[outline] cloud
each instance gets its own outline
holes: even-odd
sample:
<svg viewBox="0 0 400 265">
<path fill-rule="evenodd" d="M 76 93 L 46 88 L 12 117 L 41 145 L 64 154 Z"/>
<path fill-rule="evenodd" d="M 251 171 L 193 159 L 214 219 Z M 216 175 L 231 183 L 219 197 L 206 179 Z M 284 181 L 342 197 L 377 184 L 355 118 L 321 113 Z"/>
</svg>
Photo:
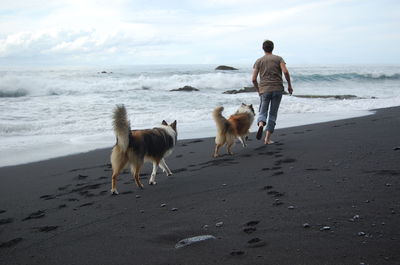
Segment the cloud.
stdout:
<svg viewBox="0 0 400 265">
<path fill-rule="evenodd" d="M 261 53 L 260 45 L 264 39 L 270 38 L 276 41 L 277 52 L 289 55 L 289 59 L 317 61 L 322 56 L 336 62 L 340 52 L 344 55 L 362 51 L 371 47 L 357 48 L 363 40 L 368 40 L 371 45 L 375 43 L 388 44 L 398 41 L 399 37 L 395 32 L 399 25 L 395 8 L 387 10 L 389 6 L 399 6 L 396 2 L 387 0 L 382 4 L 377 4 L 373 1 L 344 0 L 314 1 L 284 0 L 280 1 L 240 0 L 169 1 L 121 0 L 114 1 L 96 0 L 59 0 L 55 1 L 39 0 L 1 0 L 6 2 L 0 9 L 0 57 L 3 62 L 18 64 L 28 60 L 63 63 L 89 63 L 94 64 L 106 61 L 122 63 L 167 63 L 172 62 L 195 63 L 229 61 L 250 62 Z M 331 53 L 330 57 L 325 53 L 328 49 Z"/>
</svg>

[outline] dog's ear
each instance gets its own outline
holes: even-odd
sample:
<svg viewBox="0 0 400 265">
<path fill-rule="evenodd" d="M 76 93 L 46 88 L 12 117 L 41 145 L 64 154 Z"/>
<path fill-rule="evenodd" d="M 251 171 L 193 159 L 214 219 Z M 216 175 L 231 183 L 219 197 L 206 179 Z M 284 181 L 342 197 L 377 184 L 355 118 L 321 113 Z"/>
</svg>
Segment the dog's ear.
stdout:
<svg viewBox="0 0 400 265">
<path fill-rule="evenodd" d="M 162 125 L 168 126 L 167 122 L 164 120 L 162 121 Z"/>
<path fill-rule="evenodd" d="M 246 104 L 242 103 L 241 104 L 242 106 L 246 106 Z"/>
<path fill-rule="evenodd" d="M 176 120 L 170 125 L 176 132 L 177 125 L 177 121 Z"/>
</svg>

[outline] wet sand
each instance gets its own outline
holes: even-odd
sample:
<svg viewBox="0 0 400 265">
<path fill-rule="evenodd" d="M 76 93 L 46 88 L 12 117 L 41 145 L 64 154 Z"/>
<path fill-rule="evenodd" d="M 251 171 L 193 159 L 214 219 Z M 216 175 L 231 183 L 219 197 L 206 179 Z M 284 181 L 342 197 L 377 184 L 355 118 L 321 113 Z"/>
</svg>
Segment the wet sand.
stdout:
<svg viewBox="0 0 400 265">
<path fill-rule="evenodd" d="M 156 186 L 147 185 L 152 166 L 147 163 L 141 175 L 146 189 L 138 190 L 127 170 L 119 177 L 118 188 L 120 195 L 111 197 L 109 156 L 111 148 L 24 165 L 0 168 L 0 264 L 233 264 L 400 264 L 400 107 L 379 110 L 376 114 L 364 117 L 276 130 L 274 138 L 277 144 L 266 146 L 252 134 L 247 149 L 236 144 L 233 156 L 224 155 L 216 159 L 212 158 L 214 139 L 210 138 L 179 141 L 172 155 L 165 160 L 174 174 L 169 178 L 159 169 Z M 212 235 L 192 244 L 182 239 L 201 235 Z"/>
</svg>

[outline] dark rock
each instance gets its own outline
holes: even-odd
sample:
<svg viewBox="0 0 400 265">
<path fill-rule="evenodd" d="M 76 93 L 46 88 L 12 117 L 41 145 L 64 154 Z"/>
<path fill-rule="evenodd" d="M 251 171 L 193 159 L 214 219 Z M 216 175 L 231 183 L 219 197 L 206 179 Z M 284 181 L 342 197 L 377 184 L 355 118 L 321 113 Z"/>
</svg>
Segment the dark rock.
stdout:
<svg viewBox="0 0 400 265">
<path fill-rule="evenodd" d="M 327 99 L 329 98 L 341 100 L 348 99 L 356 99 L 360 98 L 354 95 L 293 95 L 291 96 L 302 98 L 320 98 Z"/>
<path fill-rule="evenodd" d="M 224 65 L 221 65 L 217 67 L 216 66 L 215 70 L 238 70 L 238 69 L 233 67 Z"/>
<path fill-rule="evenodd" d="M 222 93 L 224 94 L 232 94 L 245 93 L 256 92 L 256 91 L 255 87 L 244 87 L 243 89 L 237 90 L 229 90 Z"/>
<path fill-rule="evenodd" d="M 198 91 L 200 90 L 191 86 L 184 86 L 184 87 L 176 89 L 169 90 L 172 91 L 184 91 L 189 92 L 194 91 Z"/>
</svg>

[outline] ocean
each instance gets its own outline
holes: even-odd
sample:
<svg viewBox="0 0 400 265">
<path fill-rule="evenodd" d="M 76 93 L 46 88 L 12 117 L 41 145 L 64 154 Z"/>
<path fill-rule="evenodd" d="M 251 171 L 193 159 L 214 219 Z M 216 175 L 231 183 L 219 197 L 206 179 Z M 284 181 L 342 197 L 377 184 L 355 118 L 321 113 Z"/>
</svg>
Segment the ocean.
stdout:
<svg viewBox="0 0 400 265">
<path fill-rule="evenodd" d="M 124 104 L 128 111 L 132 129 L 151 128 L 160 125 L 162 120 L 178 122 L 178 139 L 183 139 L 215 136 L 215 126 L 211 116 L 212 109 L 220 105 L 225 106 L 224 115 L 228 116 L 234 112 L 241 103 L 253 104 L 257 113 L 260 97 L 255 93 L 223 94 L 224 91 L 252 86 L 251 79 L 252 65 L 231 65 L 239 69 L 235 71 L 223 71 L 215 70 L 216 65 L 142 65 L 138 66 L 107 68 L 86 68 L 0 69 L 0 166 L 13 165 L 36 161 L 113 146 L 116 138 L 113 133 L 111 115 L 116 104 Z M 311 66 L 288 66 L 292 79 L 295 96 L 284 96 L 279 111 L 276 129 L 293 126 L 367 115 L 374 109 L 400 105 L 400 66 L 378 65 L 363 66 L 359 65 Z M 170 91 L 187 85 L 200 89 L 194 92 Z M 330 95 L 349 95 L 356 96 L 346 98 L 322 97 Z M 251 131 L 256 130 L 255 122 Z"/>
</svg>

